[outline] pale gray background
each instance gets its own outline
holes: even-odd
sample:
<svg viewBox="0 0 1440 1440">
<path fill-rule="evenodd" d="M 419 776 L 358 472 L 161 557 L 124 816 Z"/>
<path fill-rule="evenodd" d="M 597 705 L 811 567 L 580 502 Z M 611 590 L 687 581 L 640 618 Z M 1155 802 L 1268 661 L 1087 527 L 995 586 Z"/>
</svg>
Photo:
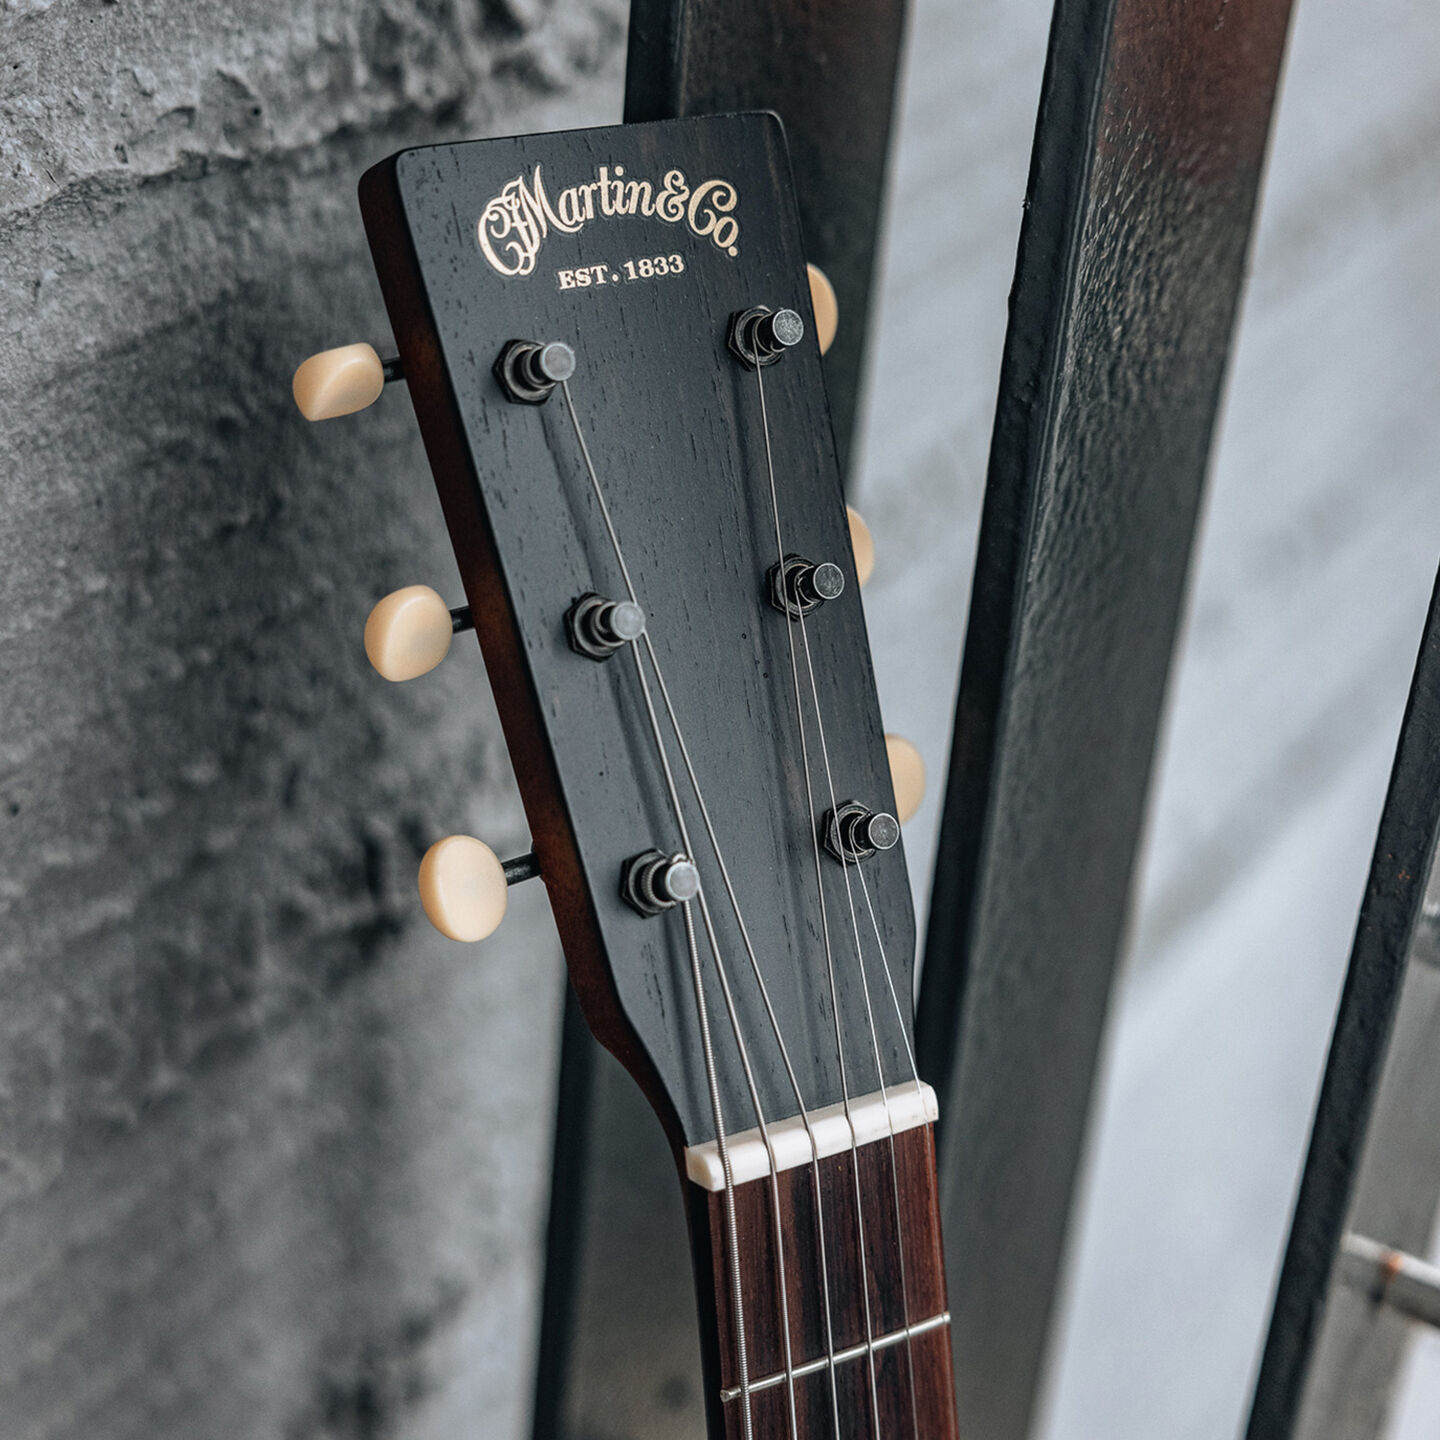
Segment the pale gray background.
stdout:
<svg viewBox="0 0 1440 1440">
<path fill-rule="evenodd" d="M 1229 1440 L 1243 1415 L 1419 634 L 1440 551 L 1440 11 L 1431 0 L 1299 0 L 1257 237 L 1162 750 L 1126 985 L 1115 1016 L 1066 1313 L 1060 1333 L 1044 1440 Z M 928 759 L 943 764 L 953 671 L 939 661 L 958 654 L 1018 215 L 1049 12 L 1044 4 L 919 2 L 915 11 L 861 496 L 882 554 L 866 598 L 887 723 L 915 737 Z M 1440 1435 L 1440 1340 L 1424 1336 L 1396 1420 L 1407 1439 Z M 906 394 L 900 361 L 905 352 L 948 355 L 952 374 L 931 393 Z M 910 828 L 935 827 L 933 803 Z"/>
<path fill-rule="evenodd" d="M 0 4 L 0 456 L 0 1435 L 14 1440 L 519 1438 L 526 1429 L 561 968 L 542 893 L 522 889 L 502 934 L 476 953 L 439 941 L 416 916 L 412 867 L 431 837 L 464 827 L 516 849 L 525 833 L 478 657 L 465 645 L 437 676 L 392 689 L 368 672 L 357 639 L 372 598 L 415 579 L 453 588 L 453 568 L 404 396 L 314 431 L 293 415 L 288 372 L 312 348 L 385 333 L 352 194 L 361 168 L 406 143 L 618 119 L 625 19 L 622 0 L 388 0 L 382 4 L 2 0 Z M 1118 1010 L 1049 1405 L 1048 1440 L 1230 1437 L 1242 1413 L 1425 602 L 1440 553 L 1440 183 L 1440 15 L 1430 0 L 1302 0 L 1161 764 L 1127 986 Z M 1042 0 L 919 0 L 914 14 L 859 492 L 881 554 L 866 600 L 887 719 L 942 773 L 1009 281 L 1049 13 Z M 1417 1346 L 1399 1423 L 1407 1439 L 1440 1429 L 1440 1342 Z M 908 837 L 922 901 L 933 802 Z M 916 353 L 935 360 L 935 383 L 911 387 Z"/>
</svg>

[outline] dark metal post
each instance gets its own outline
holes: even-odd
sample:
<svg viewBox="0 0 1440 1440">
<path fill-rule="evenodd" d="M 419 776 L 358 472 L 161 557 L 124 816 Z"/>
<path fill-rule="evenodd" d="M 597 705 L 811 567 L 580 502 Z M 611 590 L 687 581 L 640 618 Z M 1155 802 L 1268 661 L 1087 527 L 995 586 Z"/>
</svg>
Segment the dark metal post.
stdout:
<svg viewBox="0 0 1440 1440">
<path fill-rule="evenodd" d="M 1019 1440 L 1028 1433 L 1043 1365 L 1105 1014 L 1123 934 L 1161 709 L 1242 283 L 1288 21 L 1290 0 L 1178 5 L 1151 0 L 1058 0 L 1053 20 L 1007 336 L 926 949 L 919 1020 L 922 1068 L 941 1093 L 943 1204 L 962 1430 L 994 1440 Z"/>
<path fill-rule="evenodd" d="M 1380 1311 L 1365 1295 L 1345 1292 L 1333 1275 L 1346 1224 L 1385 1244 L 1423 1253 L 1432 1233 L 1440 1190 L 1440 1133 L 1435 1124 L 1435 1104 L 1440 1095 L 1440 1058 L 1434 1051 L 1434 1017 L 1440 1009 L 1440 936 L 1424 905 L 1440 832 L 1440 587 L 1436 583 L 1364 895 L 1247 1431 L 1248 1440 L 1283 1440 L 1292 1434 L 1353 1439 L 1380 1434 L 1404 1343 L 1405 1320 Z"/>
</svg>

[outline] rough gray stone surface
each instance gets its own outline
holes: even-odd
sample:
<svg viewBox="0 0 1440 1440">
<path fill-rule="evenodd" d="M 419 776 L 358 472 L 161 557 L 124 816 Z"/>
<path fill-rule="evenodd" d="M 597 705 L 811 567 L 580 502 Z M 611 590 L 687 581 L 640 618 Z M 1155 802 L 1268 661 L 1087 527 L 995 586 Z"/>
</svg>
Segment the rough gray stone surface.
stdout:
<svg viewBox="0 0 1440 1440">
<path fill-rule="evenodd" d="M 625 22 L 621 0 L 385 0 L 377 2 L 2 0 L 0 31 L 0 743 L 0 1434 L 7 1440 L 519 1436 L 524 1430 L 548 1147 L 560 966 L 543 894 L 518 893 L 511 922 L 479 953 L 440 941 L 418 918 L 413 868 L 430 839 L 460 829 L 518 848 L 526 836 L 478 655 L 468 643 L 427 680 L 391 688 L 368 670 L 358 639 L 370 603 L 390 587 L 419 580 L 456 588 L 444 530 L 403 392 L 359 416 L 310 428 L 293 411 L 289 373 L 312 349 L 387 334 L 353 195 L 362 168 L 407 143 L 617 119 Z"/>
</svg>

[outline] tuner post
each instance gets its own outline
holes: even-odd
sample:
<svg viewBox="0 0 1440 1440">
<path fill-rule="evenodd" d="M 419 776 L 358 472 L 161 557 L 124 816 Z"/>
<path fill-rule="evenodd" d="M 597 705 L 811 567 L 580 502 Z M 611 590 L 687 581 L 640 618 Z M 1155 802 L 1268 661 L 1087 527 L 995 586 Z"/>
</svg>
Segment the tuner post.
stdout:
<svg viewBox="0 0 1440 1440">
<path fill-rule="evenodd" d="M 561 341 L 540 342 L 531 340 L 511 340 L 503 348 L 494 365 L 494 372 L 503 391 L 513 403 L 537 405 L 546 401 L 557 385 L 563 384 L 574 374 L 577 362 L 573 348 Z"/>
<path fill-rule="evenodd" d="M 823 843 L 828 853 L 842 864 L 857 864 L 895 846 L 900 839 L 900 824 L 894 816 L 885 811 L 874 811 L 852 799 L 825 814 L 822 824 Z"/>
<path fill-rule="evenodd" d="M 752 369 L 773 365 L 782 359 L 787 351 L 800 343 L 805 333 L 804 321 L 796 311 L 786 308 L 772 311 L 768 306 L 753 306 L 732 316 L 727 339 L 728 347 L 741 363 Z"/>
<path fill-rule="evenodd" d="M 645 633 L 646 619 L 643 609 L 631 600 L 615 601 L 591 592 L 578 598 L 567 612 L 565 618 L 566 633 L 570 646 L 576 653 L 597 661 L 607 660 L 619 649 L 640 639 Z"/>
<path fill-rule="evenodd" d="M 768 597 L 772 607 L 784 614 L 793 621 L 809 614 L 826 602 L 836 599 L 843 593 L 845 586 L 844 574 L 838 565 L 828 561 L 816 563 L 796 554 L 790 554 L 767 571 Z"/>
<path fill-rule="evenodd" d="M 667 855 L 653 848 L 630 858 L 622 867 L 620 890 L 621 898 L 642 916 L 649 918 L 692 900 L 700 893 L 699 869 L 684 852 Z"/>
</svg>

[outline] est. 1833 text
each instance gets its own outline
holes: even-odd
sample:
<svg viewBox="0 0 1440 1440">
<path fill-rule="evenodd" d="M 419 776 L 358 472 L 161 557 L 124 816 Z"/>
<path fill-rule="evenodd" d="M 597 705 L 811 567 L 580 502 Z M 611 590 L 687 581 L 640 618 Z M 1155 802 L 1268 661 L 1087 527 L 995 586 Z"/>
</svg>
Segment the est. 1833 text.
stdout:
<svg viewBox="0 0 1440 1440">
<path fill-rule="evenodd" d="M 623 260 L 616 269 L 605 263 L 556 271 L 559 289 L 585 288 L 647 280 L 682 274 L 685 270 L 685 261 L 679 253 L 674 254 Z"/>
</svg>

